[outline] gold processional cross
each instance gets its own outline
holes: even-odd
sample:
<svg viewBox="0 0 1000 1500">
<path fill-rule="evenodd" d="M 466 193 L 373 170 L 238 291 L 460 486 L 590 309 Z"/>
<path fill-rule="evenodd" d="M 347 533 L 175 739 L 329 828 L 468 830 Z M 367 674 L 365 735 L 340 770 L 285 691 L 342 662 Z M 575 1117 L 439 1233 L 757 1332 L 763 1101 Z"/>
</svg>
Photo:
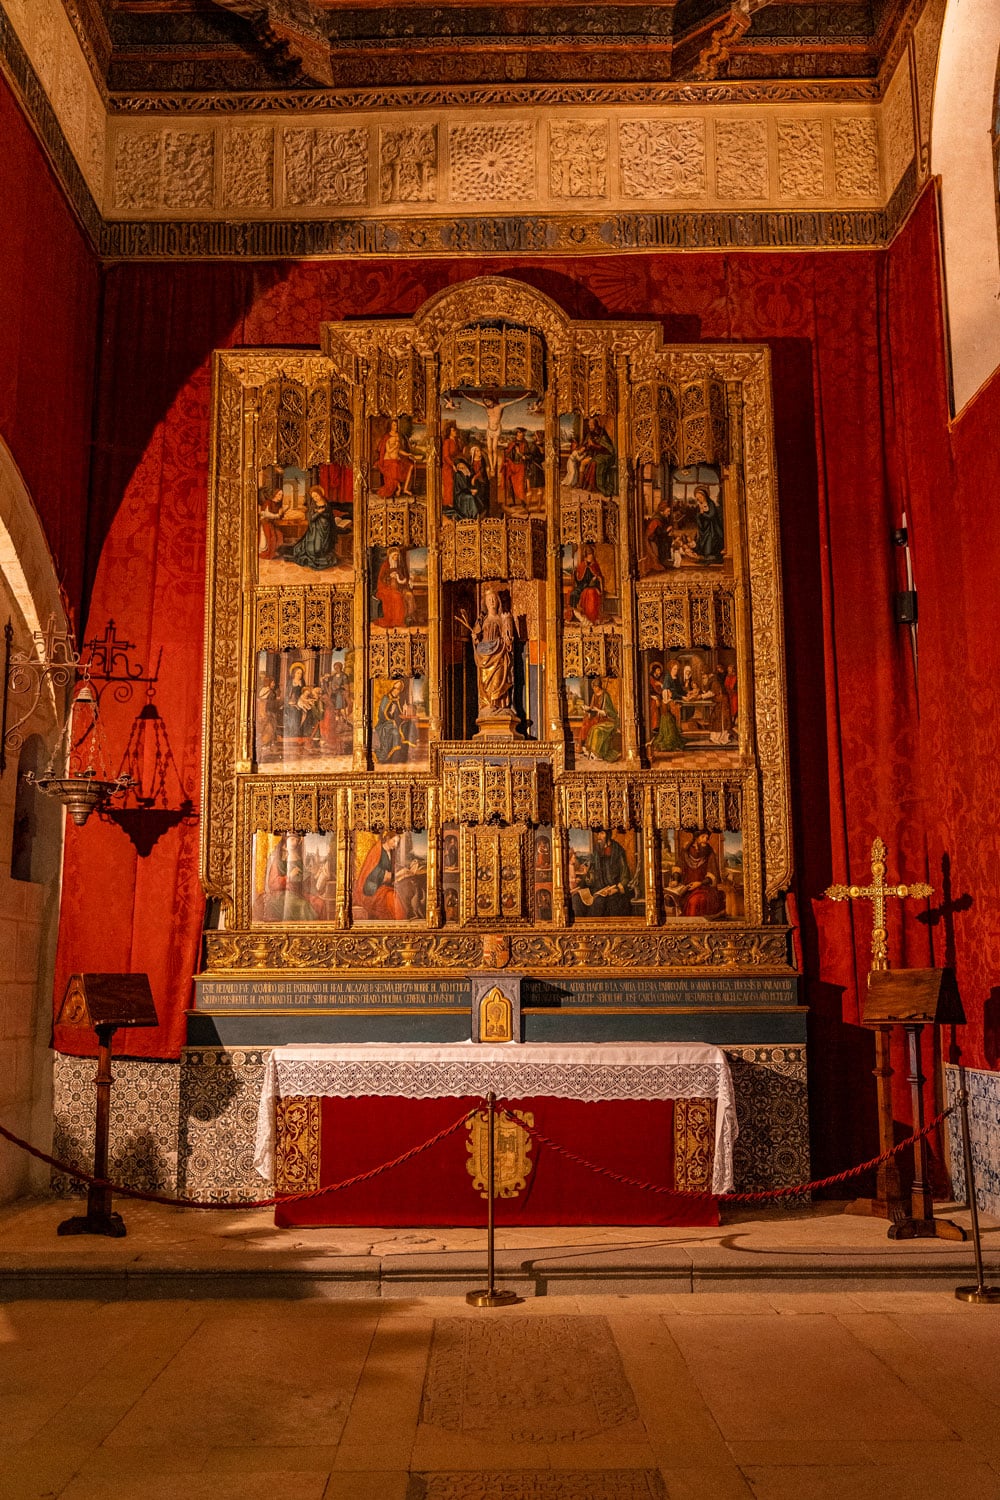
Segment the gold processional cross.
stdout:
<svg viewBox="0 0 1000 1500">
<path fill-rule="evenodd" d="M 923 882 L 908 884 L 885 884 L 886 847 L 881 839 L 876 836 L 871 849 L 872 880 L 869 886 L 834 884 L 825 889 L 825 897 L 835 901 L 864 899 L 871 900 L 873 906 L 872 955 L 871 970 L 881 972 L 887 971 L 889 967 L 886 920 L 886 898 L 924 898 L 933 895 L 933 887 Z"/>
<path fill-rule="evenodd" d="M 891 992 L 885 984 L 878 986 L 883 1012 L 880 1020 L 869 1019 L 866 1005 L 865 1024 L 874 1026 L 880 1151 L 884 1158 L 878 1168 L 876 1198 L 855 1200 L 846 1211 L 891 1219 L 889 1238 L 936 1237 L 946 1239 L 964 1239 L 964 1232 L 950 1221 L 934 1219 L 932 1191 L 927 1181 L 926 1147 L 921 1135 L 923 1122 L 922 1074 L 920 1060 L 920 1036 L 924 1022 L 915 1023 L 913 981 L 939 971 L 899 970 L 893 977 L 897 984 Z M 871 847 L 872 880 L 868 886 L 832 884 L 824 893 L 830 900 L 871 900 L 873 909 L 871 974 L 885 975 L 889 968 L 886 916 L 886 899 L 926 898 L 934 893 L 927 883 L 886 884 L 886 846 L 877 836 Z M 909 1213 L 901 1188 L 898 1166 L 889 1154 L 896 1144 L 891 1088 L 890 1032 L 894 1023 L 906 1027 L 914 1132 L 914 1172 Z M 890 994 L 897 1007 L 883 1010 Z M 869 978 L 869 1000 L 873 989 Z"/>
</svg>

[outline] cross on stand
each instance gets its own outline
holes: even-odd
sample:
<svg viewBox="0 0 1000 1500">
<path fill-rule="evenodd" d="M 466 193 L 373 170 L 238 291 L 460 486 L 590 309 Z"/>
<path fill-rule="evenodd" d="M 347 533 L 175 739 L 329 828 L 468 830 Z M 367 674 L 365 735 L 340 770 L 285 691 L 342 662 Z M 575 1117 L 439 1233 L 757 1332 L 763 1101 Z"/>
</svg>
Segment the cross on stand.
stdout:
<svg viewBox="0 0 1000 1500">
<path fill-rule="evenodd" d="M 964 1230 L 948 1221 L 934 1219 L 932 1194 L 926 1179 L 927 1156 L 923 1138 L 914 1144 L 914 1173 L 911 1212 L 907 1212 L 895 1155 L 879 1166 L 875 1199 L 856 1199 L 846 1208 L 849 1213 L 890 1219 L 890 1238 L 933 1237 L 964 1240 Z M 921 899 L 933 896 L 933 888 L 923 881 L 910 884 L 885 882 L 887 846 L 876 836 L 871 847 L 871 881 L 869 885 L 830 885 L 823 894 L 833 901 L 871 900 L 873 918 L 869 988 L 871 994 L 871 975 L 889 972 L 886 902 L 890 899 Z M 907 1032 L 910 1068 L 908 1076 L 913 1104 L 914 1132 L 921 1130 L 923 1122 L 922 1074 L 920 1060 L 920 1036 L 923 1024 L 907 1023 L 901 1016 L 899 1021 L 868 1021 L 875 1029 L 877 1100 L 880 1155 L 890 1151 L 896 1145 L 891 1092 L 892 1073 L 890 1039 L 893 1024 L 904 1024 Z M 923 971 L 897 971 L 901 983 Z"/>
<path fill-rule="evenodd" d="M 825 897 L 834 901 L 867 899 L 873 902 L 873 924 L 871 944 L 872 957 L 871 970 L 881 972 L 889 969 L 886 921 L 886 898 L 925 898 L 933 895 L 933 888 L 925 883 L 886 885 L 885 880 L 887 846 L 876 836 L 871 849 L 872 880 L 869 886 L 833 884 L 824 891 Z"/>
</svg>

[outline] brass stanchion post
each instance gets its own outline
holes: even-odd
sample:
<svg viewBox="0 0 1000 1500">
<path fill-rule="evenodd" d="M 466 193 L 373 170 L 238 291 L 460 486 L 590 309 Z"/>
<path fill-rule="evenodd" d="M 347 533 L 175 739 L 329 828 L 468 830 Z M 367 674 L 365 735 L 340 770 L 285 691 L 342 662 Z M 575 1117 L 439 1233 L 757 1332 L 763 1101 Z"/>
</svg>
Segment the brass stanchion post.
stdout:
<svg viewBox="0 0 1000 1500">
<path fill-rule="evenodd" d="M 977 1282 L 975 1287 L 968 1286 L 956 1288 L 955 1295 L 957 1299 L 965 1302 L 979 1304 L 1000 1304 L 1000 1287 L 985 1285 L 977 1198 L 970 1135 L 966 1074 L 964 1066 L 959 1068 L 959 1087 L 958 1098 L 960 1117 L 966 1189 L 970 1213 Z"/>
<path fill-rule="evenodd" d="M 513 1291 L 495 1289 L 495 1218 L 494 1211 L 495 1189 L 495 1114 L 496 1096 L 491 1090 L 487 1095 L 487 1127 L 488 1131 L 487 1152 L 487 1289 L 467 1292 L 466 1297 L 467 1304 L 479 1307 L 490 1307 L 511 1305 L 521 1300 Z"/>
</svg>

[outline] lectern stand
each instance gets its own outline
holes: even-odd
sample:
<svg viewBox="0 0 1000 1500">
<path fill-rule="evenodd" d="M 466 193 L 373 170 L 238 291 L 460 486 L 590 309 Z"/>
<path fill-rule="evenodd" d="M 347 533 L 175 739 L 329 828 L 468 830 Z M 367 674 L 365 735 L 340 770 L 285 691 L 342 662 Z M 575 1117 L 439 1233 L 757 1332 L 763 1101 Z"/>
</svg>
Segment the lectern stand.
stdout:
<svg viewBox="0 0 1000 1500">
<path fill-rule="evenodd" d="M 57 1020 L 58 1025 L 74 1028 L 92 1028 L 96 1032 L 99 1048 L 97 1070 L 95 1078 L 96 1107 L 93 1177 L 102 1180 L 107 1177 L 109 1148 L 112 1038 L 117 1028 L 156 1026 L 157 1018 L 148 978 L 145 974 L 79 974 L 71 977 Z M 98 1234 L 113 1237 L 124 1237 L 127 1231 L 122 1216 L 112 1210 L 112 1190 L 100 1182 L 89 1185 L 86 1214 L 69 1218 L 58 1226 L 58 1235 Z"/>
<path fill-rule="evenodd" d="M 884 1054 L 887 1062 L 891 1027 L 901 1025 L 906 1033 L 914 1134 L 920 1134 L 924 1124 L 921 1037 L 925 1025 L 962 1024 L 965 1019 L 952 969 L 874 970 L 870 973 L 862 1020 L 865 1026 L 877 1028 L 884 1037 Z M 890 1220 L 889 1239 L 933 1238 L 965 1240 L 965 1230 L 948 1220 L 939 1220 L 934 1217 L 932 1192 L 927 1178 L 927 1141 L 922 1137 L 913 1143 L 914 1173 L 908 1208 L 900 1189 L 898 1173 L 879 1178 L 879 1199 L 885 1194 L 887 1215 Z M 891 1068 L 887 1067 L 884 1076 L 879 1075 L 879 1103 L 880 1129 L 886 1110 L 891 1124 L 891 1101 L 888 1096 Z"/>
</svg>

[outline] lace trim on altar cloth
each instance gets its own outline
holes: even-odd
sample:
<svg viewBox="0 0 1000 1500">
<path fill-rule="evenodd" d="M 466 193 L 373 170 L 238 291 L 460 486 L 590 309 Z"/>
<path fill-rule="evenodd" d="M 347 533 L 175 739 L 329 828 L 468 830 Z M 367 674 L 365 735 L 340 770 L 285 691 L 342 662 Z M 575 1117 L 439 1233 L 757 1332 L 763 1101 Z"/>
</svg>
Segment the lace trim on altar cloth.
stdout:
<svg viewBox="0 0 1000 1500">
<path fill-rule="evenodd" d="M 621 1099 L 666 1099 L 713 1098 L 718 1100 L 712 1190 L 718 1194 L 732 1189 L 733 1144 L 738 1131 L 731 1077 L 727 1064 L 612 1064 L 578 1065 L 464 1060 L 415 1063 L 366 1059 L 347 1062 L 280 1060 L 273 1052 L 267 1062 L 256 1133 L 254 1167 L 270 1181 L 274 1169 L 276 1099 L 294 1097 L 403 1097 L 412 1099 L 481 1096 L 491 1089 L 500 1100 L 545 1096 L 592 1102 Z"/>
</svg>

